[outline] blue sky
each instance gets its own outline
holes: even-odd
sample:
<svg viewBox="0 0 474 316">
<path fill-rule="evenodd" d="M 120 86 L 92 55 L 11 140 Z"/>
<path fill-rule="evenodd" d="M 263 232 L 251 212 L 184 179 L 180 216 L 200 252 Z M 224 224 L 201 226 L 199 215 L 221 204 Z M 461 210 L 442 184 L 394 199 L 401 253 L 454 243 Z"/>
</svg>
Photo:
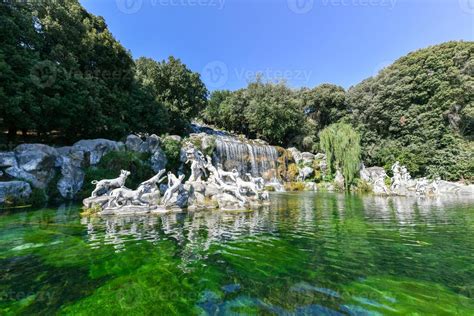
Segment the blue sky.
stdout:
<svg viewBox="0 0 474 316">
<path fill-rule="evenodd" d="M 80 0 L 84 7 L 94 14 L 103 16 L 115 37 L 137 58 L 144 55 L 161 61 L 171 55 L 181 59 L 192 70 L 200 73 L 209 90 L 242 88 L 259 72 L 265 80 L 286 80 L 291 87 L 312 87 L 326 82 L 338 84 L 347 88 L 374 74 L 395 60 L 411 51 L 450 40 L 474 41 L 474 0 Z"/>
</svg>

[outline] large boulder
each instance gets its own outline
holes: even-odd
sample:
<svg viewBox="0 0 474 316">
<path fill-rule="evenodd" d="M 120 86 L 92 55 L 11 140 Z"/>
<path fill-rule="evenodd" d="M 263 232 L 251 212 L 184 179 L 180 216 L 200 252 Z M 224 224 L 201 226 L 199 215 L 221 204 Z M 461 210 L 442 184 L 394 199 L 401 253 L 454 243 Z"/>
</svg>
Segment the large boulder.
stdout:
<svg viewBox="0 0 474 316">
<path fill-rule="evenodd" d="M 62 197 L 68 199 L 73 199 L 83 186 L 85 174 L 84 170 L 85 164 L 86 159 L 84 151 L 71 149 L 66 155 L 60 156 L 61 162 L 61 177 L 57 184 L 57 188 Z"/>
<path fill-rule="evenodd" d="M 52 147 L 42 144 L 21 144 L 14 149 L 15 155 L 19 167 L 25 171 L 29 172 L 33 172 L 41 170 L 48 170 L 54 168 L 56 165 L 56 158 L 58 157 L 58 153 L 56 149 Z"/>
<path fill-rule="evenodd" d="M 161 144 L 161 138 L 158 136 L 154 134 L 153 134 L 149 136 L 148 136 L 145 141 L 145 144 L 147 148 L 148 152 L 153 153 L 157 151 L 157 150 L 161 150 L 160 146 Z"/>
<path fill-rule="evenodd" d="M 181 142 L 182 140 L 182 138 L 178 135 L 170 135 L 165 137 L 165 141 L 168 140 L 172 140 L 177 142 Z"/>
<path fill-rule="evenodd" d="M 5 171 L 8 175 L 14 178 L 24 180 L 31 182 L 34 187 L 41 188 L 45 188 L 51 180 L 55 176 L 56 172 L 55 168 L 59 166 L 58 161 L 59 153 L 55 148 L 42 144 L 22 144 L 15 148 L 14 153 L 16 161 L 16 165 L 9 167 Z"/>
<path fill-rule="evenodd" d="M 20 199 L 25 199 L 29 198 L 32 192 L 30 185 L 26 182 L 22 181 L 10 181 L 6 182 L 0 182 L 0 204 L 4 204 L 7 198 Z"/>
<path fill-rule="evenodd" d="M 306 166 L 304 167 L 299 169 L 299 178 L 302 182 L 303 181 L 314 174 L 314 169 L 310 167 Z"/>
<path fill-rule="evenodd" d="M 17 165 L 17 163 L 14 152 L 0 152 L 0 168 L 11 167 L 16 167 Z"/>
<path fill-rule="evenodd" d="M 302 152 L 301 155 L 302 161 L 305 166 L 312 166 L 313 164 L 314 158 L 315 160 L 315 155 L 309 152 Z"/>
<path fill-rule="evenodd" d="M 239 200 L 234 196 L 230 194 L 226 193 L 221 193 L 215 196 L 214 195 L 213 200 L 217 201 L 219 208 L 223 210 L 241 210 L 246 208 L 242 205 L 240 200 Z"/>
<path fill-rule="evenodd" d="M 46 186 L 39 181 L 38 181 L 36 177 L 30 173 L 25 171 L 22 169 L 18 167 L 10 167 L 5 170 L 6 174 L 12 178 L 19 179 L 32 183 L 34 187 L 40 188 L 44 188 Z"/>
<path fill-rule="evenodd" d="M 166 169 L 166 166 L 168 161 L 165 153 L 159 146 L 157 147 L 156 147 L 154 152 L 151 158 L 150 157 L 151 168 L 152 168 L 154 172 L 158 172 L 163 169 Z"/>
<path fill-rule="evenodd" d="M 138 136 L 133 134 L 128 136 L 127 136 L 125 144 L 127 150 L 131 151 L 142 152 L 145 148 L 144 144 L 145 142 Z"/>
<path fill-rule="evenodd" d="M 98 164 L 103 156 L 108 153 L 112 151 L 118 151 L 124 149 L 124 144 L 120 142 L 117 142 L 105 139 L 93 139 L 91 140 L 83 140 L 76 142 L 73 146 L 75 150 L 79 150 L 83 151 L 89 155 L 89 161 L 90 165 L 94 165 Z"/>
<path fill-rule="evenodd" d="M 288 149 L 288 150 L 291 154 L 295 162 L 298 164 L 302 161 L 303 158 L 301 152 L 297 149 L 293 147 L 289 148 Z"/>
</svg>

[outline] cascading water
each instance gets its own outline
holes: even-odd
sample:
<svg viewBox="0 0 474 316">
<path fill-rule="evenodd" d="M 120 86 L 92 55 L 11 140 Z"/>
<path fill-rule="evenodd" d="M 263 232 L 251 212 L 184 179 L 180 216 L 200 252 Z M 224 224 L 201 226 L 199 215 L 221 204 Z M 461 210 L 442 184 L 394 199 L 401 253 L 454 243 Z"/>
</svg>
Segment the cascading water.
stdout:
<svg viewBox="0 0 474 316">
<path fill-rule="evenodd" d="M 217 136 L 216 143 L 215 158 L 217 163 L 221 165 L 223 169 L 229 171 L 235 169 L 239 171 L 242 176 L 248 173 L 255 177 L 261 177 L 268 181 L 277 179 L 277 165 L 278 153 L 275 147 L 247 141 L 245 142 L 233 137 L 229 137 Z"/>
</svg>

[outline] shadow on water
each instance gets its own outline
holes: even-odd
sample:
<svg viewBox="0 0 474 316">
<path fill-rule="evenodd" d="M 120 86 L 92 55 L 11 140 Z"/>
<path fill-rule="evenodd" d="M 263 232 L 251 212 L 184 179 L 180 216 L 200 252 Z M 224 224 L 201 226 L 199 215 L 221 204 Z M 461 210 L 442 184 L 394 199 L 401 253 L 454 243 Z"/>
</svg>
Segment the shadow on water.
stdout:
<svg viewBox="0 0 474 316">
<path fill-rule="evenodd" d="M 0 242 L 0 310 L 7 314 L 113 314 L 131 312 L 138 314 L 160 313 L 221 315 L 230 313 L 251 314 L 400 314 L 416 312 L 434 314 L 468 313 L 474 311 L 474 201 L 470 199 L 421 199 L 401 197 L 383 197 L 318 193 L 283 193 L 272 195 L 270 206 L 244 212 L 206 211 L 147 216 L 80 218 L 78 206 L 62 206 L 57 209 L 25 210 L 0 215 L 0 226 L 3 236 Z"/>
</svg>

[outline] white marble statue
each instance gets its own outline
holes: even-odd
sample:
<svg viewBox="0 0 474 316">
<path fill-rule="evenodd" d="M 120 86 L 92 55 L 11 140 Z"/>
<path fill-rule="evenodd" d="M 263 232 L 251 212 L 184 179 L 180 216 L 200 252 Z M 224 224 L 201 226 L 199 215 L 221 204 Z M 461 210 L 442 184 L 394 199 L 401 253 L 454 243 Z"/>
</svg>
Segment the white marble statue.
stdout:
<svg viewBox="0 0 474 316">
<path fill-rule="evenodd" d="M 96 186 L 91 195 L 93 197 L 97 197 L 98 195 L 101 191 L 105 191 L 102 195 L 106 195 L 110 193 L 112 189 L 123 187 L 127 178 L 130 174 L 130 172 L 125 170 L 121 170 L 121 172 L 120 176 L 114 179 L 107 179 L 101 180 L 99 181 L 95 180 L 91 182 L 92 184 L 97 185 Z"/>
<path fill-rule="evenodd" d="M 148 188 L 146 192 L 144 193 L 152 193 L 158 191 L 159 191 L 159 184 L 165 180 L 167 176 L 163 177 L 162 177 L 165 172 L 166 172 L 165 169 L 161 169 L 156 175 L 145 181 L 140 184 L 139 187 L 146 187 Z"/>
<path fill-rule="evenodd" d="M 184 175 L 179 175 L 181 176 L 177 177 L 173 174 L 174 173 L 168 172 L 168 187 L 165 193 L 164 193 L 162 201 L 161 201 L 164 206 L 168 205 L 174 193 L 175 194 L 181 188 L 183 179 L 184 179 Z"/>
<path fill-rule="evenodd" d="M 146 201 L 142 200 L 143 194 L 149 189 L 149 185 L 144 185 L 135 190 L 131 190 L 127 188 L 123 187 L 115 189 L 110 193 L 110 198 L 106 208 L 123 206 L 132 205 L 137 205 L 144 206 L 150 204 Z"/>
<path fill-rule="evenodd" d="M 196 182 L 201 182 L 203 176 L 207 176 L 206 171 L 206 167 L 205 167 L 207 163 L 205 159 L 203 154 L 199 151 L 193 148 L 192 148 L 186 151 L 186 153 L 187 163 L 191 162 L 191 175 L 189 181 Z"/>
</svg>

